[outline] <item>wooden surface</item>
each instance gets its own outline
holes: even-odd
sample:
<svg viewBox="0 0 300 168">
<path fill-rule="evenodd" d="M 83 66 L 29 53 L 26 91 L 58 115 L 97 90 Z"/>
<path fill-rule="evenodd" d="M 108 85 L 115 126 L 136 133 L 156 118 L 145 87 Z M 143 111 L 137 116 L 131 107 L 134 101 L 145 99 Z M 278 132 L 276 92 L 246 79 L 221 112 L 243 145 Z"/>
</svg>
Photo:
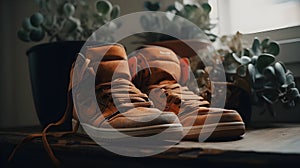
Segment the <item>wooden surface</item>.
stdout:
<svg viewBox="0 0 300 168">
<path fill-rule="evenodd" d="M 269 125 L 257 125 L 248 129 L 244 137 L 238 140 L 214 142 L 207 142 L 201 143 L 197 142 L 183 141 L 169 150 L 154 156 L 137 158 L 121 156 L 110 152 L 101 147 L 88 138 L 77 135 L 72 135 L 58 140 L 50 138 L 55 154 L 61 161 L 64 167 L 140 167 L 163 168 L 172 167 L 227 167 L 285 167 L 288 165 L 300 165 L 300 124 L 273 124 Z M 11 163 L 6 162 L 8 156 L 17 143 L 30 132 L 33 128 L 24 129 L 4 130 L 0 131 L 0 168 L 5 167 L 54 167 L 46 153 L 39 138 L 26 144 L 19 150 Z M 151 147 L 144 152 L 151 150 Z"/>
<path fill-rule="evenodd" d="M 197 147 L 209 149 L 218 149 L 226 151 L 246 151 L 263 152 L 292 154 L 292 153 L 296 154 L 300 154 L 300 124 L 273 124 L 271 125 L 257 126 L 253 128 L 247 130 L 247 132 L 242 139 L 236 141 L 220 142 L 207 142 L 203 143 L 187 142 L 187 141 L 180 143 L 177 147 L 183 148 L 190 147 L 194 147 L 193 148 Z"/>
</svg>

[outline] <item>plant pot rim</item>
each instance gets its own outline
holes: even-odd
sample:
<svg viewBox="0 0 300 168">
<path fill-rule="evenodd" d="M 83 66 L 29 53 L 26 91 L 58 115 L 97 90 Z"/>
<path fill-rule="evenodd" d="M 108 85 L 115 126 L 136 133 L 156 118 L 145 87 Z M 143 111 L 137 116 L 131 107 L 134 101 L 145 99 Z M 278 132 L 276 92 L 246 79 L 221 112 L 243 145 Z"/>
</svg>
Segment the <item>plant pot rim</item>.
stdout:
<svg viewBox="0 0 300 168">
<path fill-rule="evenodd" d="M 57 42 L 58 41 L 54 42 L 49 42 L 41 43 L 34 45 L 31 47 L 26 51 L 26 53 L 27 57 L 31 52 L 40 48 L 48 47 L 49 46 L 55 46 L 59 44 L 60 45 L 75 44 L 83 44 L 87 41 L 61 41 Z"/>
</svg>

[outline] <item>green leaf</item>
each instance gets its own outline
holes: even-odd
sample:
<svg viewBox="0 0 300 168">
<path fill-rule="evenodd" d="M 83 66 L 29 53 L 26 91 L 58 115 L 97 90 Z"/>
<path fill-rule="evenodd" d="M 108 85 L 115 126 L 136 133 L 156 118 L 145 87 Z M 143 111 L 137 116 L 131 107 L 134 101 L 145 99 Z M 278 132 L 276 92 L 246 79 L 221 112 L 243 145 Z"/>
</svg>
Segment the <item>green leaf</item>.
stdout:
<svg viewBox="0 0 300 168">
<path fill-rule="evenodd" d="M 30 17 L 30 21 L 33 26 L 38 27 L 43 23 L 44 19 L 44 17 L 41 13 L 37 12 L 35 13 Z"/>
<path fill-rule="evenodd" d="M 240 60 L 240 63 L 243 64 L 247 64 L 251 62 L 251 58 L 250 58 L 247 56 L 242 56 Z"/>
<path fill-rule="evenodd" d="M 241 61 L 241 57 L 240 59 L 236 53 L 232 53 L 232 58 L 233 56 L 234 60 L 240 63 Z"/>
<path fill-rule="evenodd" d="M 296 86 L 296 84 L 297 83 L 293 82 L 287 85 L 287 89 L 295 88 Z"/>
<path fill-rule="evenodd" d="M 274 66 L 277 79 L 280 84 L 285 84 L 287 80 L 286 79 L 285 69 L 281 63 L 277 62 L 276 62 Z"/>
<path fill-rule="evenodd" d="M 252 56 L 249 50 L 250 49 L 244 48 L 243 53 L 244 56 Z"/>
<path fill-rule="evenodd" d="M 44 37 L 45 36 L 45 32 L 41 29 L 35 29 L 31 31 L 29 35 L 30 39 L 35 42 L 41 41 Z"/>
<path fill-rule="evenodd" d="M 189 5 L 184 5 L 184 9 L 183 7 L 184 11 L 184 15 L 186 16 L 187 20 L 197 8 L 195 5 L 191 5 L 187 4 Z"/>
<path fill-rule="evenodd" d="M 68 21 L 66 22 L 64 26 L 64 30 L 63 32 L 71 33 L 78 29 L 80 26 L 80 20 L 79 20 L 76 18 L 70 17 Z"/>
<path fill-rule="evenodd" d="M 252 57 L 251 60 L 251 61 L 254 66 L 257 62 L 258 56 L 257 57 L 256 55 Z"/>
<path fill-rule="evenodd" d="M 294 77 L 291 71 L 288 70 L 286 73 L 286 83 L 289 84 L 294 83 Z"/>
<path fill-rule="evenodd" d="M 261 54 L 257 59 L 256 67 L 260 73 L 262 73 L 264 69 L 265 68 L 270 65 L 275 61 L 275 57 L 274 56 L 270 54 L 264 53 L 265 54 Z"/>
<path fill-rule="evenodd" d="M 111 12 L 110 16 L 112 20 L 116 18 L 120 15 L 120 6 L 118 5 L 114 5 Z"/>
<path fill-rule="evenodd" d="M 33 25 L 32 25 L 30 20 L 27 16 L 23 21 L 22 24 L 22 28 L 27 31 L 31 31 L 33 29 Z"/>
<path fill-rule="evenodd" d="M 267 79 L 274 79 L 275 77 L 275 70 L 273 66 L 270 66 L 266 67 L 263 71 L 263 73 Z"/>
<path fill-rule="evenodd" d="M 22 29 L 18 30 L 17 35 L 19 39 L 25 42 L 30 42 L 31 41 L 29 35 L 30 32 L 25 30 L 21 28 Z"/>
<path fill-rule="evenodd" d="M 298 97 L 300 97 L 299 90 L 296 88 L 292 88 L 287 92 L 286 97 L 288 100 L 293 100 Z"/>
<path fill-rule="evenodd" d="M 238 67 L 237 70 L 237 74 L 242 77 L 245 77 L 247 74 L 247 66 L 246 65 L 242 65 Z"/>
<path fill-rule="evenodd" d="M 207 14 L 210 13 L 212 8 L 211 7 L 208 3 L 204 3 L 201 5 L 204 10 Z"/>
<path fill-rule="evenodd" d="M 64 14 L 68 17 L 70 17 L 74 15 L 75 11 L 75 9 L 74 5 L 70 3 L 65 3 L 67 4 L 64 4 L 63 8 Z"/>
<path fill-rule="evenodd" d="M 241 64 L 236 60 L 236 57 L 239 58 L 236 56 L 235 58 L 235 53 L 230 53 L 232 54 L 227 54 L 225 57 L 225 59 L 223 63 L 224 67 L 224 69 L 226 72 L 227 73 L 231 74 L 235 74 L 237 69 Z"/>
<path fill-rule="evenodd" d="M 54 8 L 55 8 L 55 4 L 56 6 L 55 1 L 51 0 L 46 0 L 46 9 L 50 11 Z"/>
<path fill-rule="evenodd" d="M 253 64 L 248 64 L 248 70 L 250 78 L 252 83 L 255 83 L 255 78 L 256 70 Z"/>
<path fill-rule="evenodd" d="M 258 38 L 254 38 L 252 45 L 252 47 L 251 48 L 255 55 L 259 55 L 260 53 L 260 43 Z"/>
<path fill-rule="evenodd" d="M 154 2 L 146 1 L 145 3 L 144 1 L 144 6 L 147 10 L 152 11 L 158 11 L 160 8 L 160 3 L 158 2 Z"/>
<path fill-rule="evenodd" d="M 267 52 L 274 55 L 275 56 L 277 56 L 279 54 L 280 50 L 279 44 L 276 42 L 270 42 L 268 47 L 267 48 Z"/>
<path fill-rule="evenodd" d="M 271 39 L 268 38 L 264 39 L 261 43 L 262 48 L 263 52 L 267 47 L 268 49 L 269 41 Z"/>
<path fill-rule="evenodd" d="M 102 1 L 97 1 L 96 6 L 96 10 L 103 15 L 107 15 L 112 9 L 112 5 L 109 1 L 105 0 L 100 0 Z"/>
</svg>

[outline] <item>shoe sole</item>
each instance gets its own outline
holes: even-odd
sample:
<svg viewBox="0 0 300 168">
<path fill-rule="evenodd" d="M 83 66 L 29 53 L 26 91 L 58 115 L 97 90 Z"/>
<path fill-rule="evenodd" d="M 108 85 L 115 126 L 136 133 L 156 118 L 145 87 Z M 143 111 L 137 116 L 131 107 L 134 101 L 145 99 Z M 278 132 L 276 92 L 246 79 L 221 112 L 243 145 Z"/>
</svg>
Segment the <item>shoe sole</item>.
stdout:
<svg viewBox="0 0 300 168">
<path fill-rule="evenodd" d="M 187 140 L 198 140 L 200 135 L 200 139 L 203 138 L 207 138 L 207 140 L 208 140 L 229 139 L 242 137 L 241 136 L 245 134 L 245 126 L 243 122 L 223 122 L 225 123 L 206 124 L 206 125 L 187 127 L 183 127 L 183 134 L 185 135 L 184 139 Z"/>
<path fill-rule="evenodd" d="M 118 142 L 122 142 L 126 141 L 129 142 L 138 141 L 137 138 L 148 137 L 156 135 L 155 139 L 163 141 L 173 142 L 175 141 L 179 142 L 183 137 L 183 129 L 181 124 L 166 124 L 149 126 L 134 128 L 120 128 L 116 129 L 108 128 L 98 128 L 85 123 L 80 123 L 83 128 L 85 132 L 87 132 L 90 137 L 97 141 L 104 142 L 110 141 Z"/>
</svg>

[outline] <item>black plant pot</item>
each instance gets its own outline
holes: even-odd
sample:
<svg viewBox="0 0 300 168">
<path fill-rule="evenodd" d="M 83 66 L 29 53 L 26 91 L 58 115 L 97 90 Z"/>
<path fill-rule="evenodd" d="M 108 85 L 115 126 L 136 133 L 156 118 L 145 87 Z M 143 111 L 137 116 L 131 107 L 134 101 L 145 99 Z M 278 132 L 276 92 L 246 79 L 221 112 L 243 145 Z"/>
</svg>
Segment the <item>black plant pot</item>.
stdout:
<svg viewBox="0 0 300 168">
<path fill-rule="evenodd" d="M 72 64 L 75 60 L 77 55 L 84 43 L 84 41 L 68 41 L 64 42 L 47 43 L 35 46 L 31 48 L 27 51 L 33 95 L 35 106 L 36 111 L 41 125 L 44 128 L 50 123 L 58 121 L 63 115 L 65 111 L 67 102 L 67 93 L 70 77 L 69 77 Z M 72 126 L 71 117 L 70 115 L 68 119 L 62 126 L 54 129 L 57 130 L 71 130 Z"/>
</svg>

